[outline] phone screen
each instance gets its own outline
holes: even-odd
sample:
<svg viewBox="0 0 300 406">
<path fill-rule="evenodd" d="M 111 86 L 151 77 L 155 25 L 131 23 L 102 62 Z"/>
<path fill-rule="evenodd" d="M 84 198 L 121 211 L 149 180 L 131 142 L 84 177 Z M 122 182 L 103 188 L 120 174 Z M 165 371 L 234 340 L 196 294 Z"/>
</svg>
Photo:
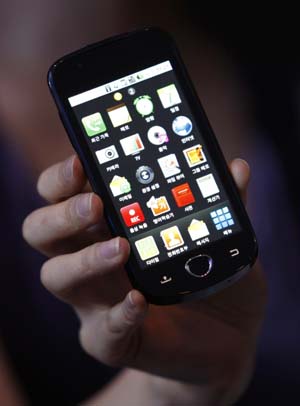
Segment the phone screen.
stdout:
<svg viewBox="0 0 300 406">
<path fill-rule="evenodd" d="M 213 160 L 201 134 L 170 61 L 168 60 L 112 81 L 68 98 L 82 130 L 82 135 L 88 144 L 125 231 L 140 267 L 146 269 L 188 252 L 240 232 L 241 228 L 214 166 Z"/>
</svg>

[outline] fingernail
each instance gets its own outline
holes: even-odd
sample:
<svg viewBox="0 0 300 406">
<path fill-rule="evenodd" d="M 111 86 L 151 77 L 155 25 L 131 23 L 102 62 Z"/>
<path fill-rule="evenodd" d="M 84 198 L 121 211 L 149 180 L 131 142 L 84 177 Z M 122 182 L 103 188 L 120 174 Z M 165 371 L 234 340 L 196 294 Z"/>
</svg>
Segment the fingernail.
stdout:
<svg viewBox="0 0 300 406">
<path fill-rule="evenodd" d="M 83 195 L 78 198 L 77 199 L 75 204 L 77 213 L 80 217 L 88 217 L 90 213 L 91 209 L 91 199 L 92 195 L 90 194 L 86 194 L 84 195 Z"/>
<path fill-rule="evenodd" d="M 130 291 L 128 295 L 128 302 L 131 308 L 132 306 L 132 308 L 136 307 L 133 299 L 132 292 Z"/>
<path fill-rule="evenodd" d="M 235 161 L 239 161 L 246 166 L 249 167 L 249 165 L 247 161 L 241 158 L 236 158 Z"/>
<path fill-rule="evenodd" d="M 120 241 L 119 237 L 118 237 L 111 240 L 105 242 L 101 244 L 100 250 L 102 256 L 108 259 L 111 259 L 119 254 Z"/>
<path fill-rule="evenodd" d="M 66 162 L 63 169 L 63 174 L 66 180 L 68 181 L 72 179 L 73 177 L 73 172 L 74 156 L 71 156 Z"/>
</svg>

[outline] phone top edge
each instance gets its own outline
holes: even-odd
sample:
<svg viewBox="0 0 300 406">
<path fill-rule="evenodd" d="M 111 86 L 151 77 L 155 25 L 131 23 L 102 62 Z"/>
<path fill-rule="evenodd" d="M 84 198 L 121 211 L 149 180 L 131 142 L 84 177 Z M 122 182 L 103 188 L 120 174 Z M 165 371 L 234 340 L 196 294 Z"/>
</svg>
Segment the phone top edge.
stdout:
<svg viewBox="0 0 300 406">
<path fill-rule="evenodd" d="M 90 51 L 100 46 L 106 46 L 119 41 L 129 38 L 138 34 L 156 33 L 163 34 L 169 41 L 173 43 L 174 41 L 171 35 L 165 30 L 160 27 L 156 26 L 145 26 L 145 27 L 126 32 L 109 37 L 99 41 L 88 44 L 76 50 L 66 54 L 58 58 L 50 67 L 47 73 L 47 82 L 50 89 L 53 84 L 53 76 L 57 68 L 63 63 L 73 58 Z"/>
</svg>

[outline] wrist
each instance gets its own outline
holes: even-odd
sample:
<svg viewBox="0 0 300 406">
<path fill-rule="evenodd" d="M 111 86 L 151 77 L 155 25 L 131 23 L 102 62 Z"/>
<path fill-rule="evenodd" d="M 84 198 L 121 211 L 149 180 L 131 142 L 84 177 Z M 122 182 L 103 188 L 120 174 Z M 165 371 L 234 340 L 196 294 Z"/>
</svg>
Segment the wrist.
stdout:
<svg viewBox="0 0 300 406">
<path fill-rule="evenodd" d="M 207 382 L 191 383 L 174 380 L 137 371 L 131 370 L 127 371 L 139 378 L 139 381 L 142 385 L 142 392 L 147 395 L 149 401 L 149 405 L 164 406 L 176 406 L 181 405 L 192 406 L 200 404 L 207 406 L 225 406 L 234 404 L 245 391 L 251 379 L 254 365 L 254 357 L 250 357 L 247 361 L 245 360 L 239 368 L 225 372 L 221 378 Z M 144 403 L 145 406 L 148 405 L 148 403 Z"/>
</svg>

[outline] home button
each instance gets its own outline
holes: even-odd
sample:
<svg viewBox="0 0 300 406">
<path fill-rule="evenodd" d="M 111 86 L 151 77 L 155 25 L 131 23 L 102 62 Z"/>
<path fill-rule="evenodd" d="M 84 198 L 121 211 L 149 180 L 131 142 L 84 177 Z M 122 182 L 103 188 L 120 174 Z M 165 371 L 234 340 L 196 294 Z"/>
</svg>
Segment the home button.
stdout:
<svg viewBox="0 0 300 406">
<path fill-rule="evenodd" d="M 207 276 L 210 272 L 212 268 L 213 262 L 212 258 L 207 255 L 203 255 L 199 255 L 191 258 L 186 262 L 185 267 L 186 271 L 191 275 L 195 277 L 202 278 Z"/>
</svg>

